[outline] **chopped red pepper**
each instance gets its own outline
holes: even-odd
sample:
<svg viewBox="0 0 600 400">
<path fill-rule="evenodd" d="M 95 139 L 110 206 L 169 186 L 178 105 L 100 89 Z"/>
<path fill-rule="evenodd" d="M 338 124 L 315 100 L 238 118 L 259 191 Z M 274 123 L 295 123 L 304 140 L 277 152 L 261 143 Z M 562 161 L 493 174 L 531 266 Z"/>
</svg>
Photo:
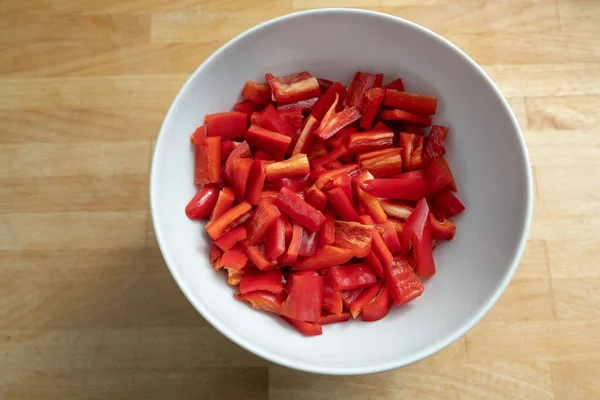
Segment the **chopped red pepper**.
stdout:
<svg viewBox="0 0 600 400">
<path fill-rule="evenodd" d="M 393 146 L 394 136 L 394 132 L 363 132 L 359 133 L 354 133 L 350 135 L 348 146 L 348 152 L 351 154 L 355 154 L 375 151 L 389 148 Z"/>
<path fill-rule="evenodd" d="M 239 245 L 242 250 L 247 255 L 249 260 L 260 270 L 268 270 L 272 269 L 275 265 L 275 263 L 268 260 L 264 253 L 264 245 L 255 245 L 257 246 L 249 245 L 246 240 L 239 242 Z"/>
<path fill-rule="evenodd" d="M 334 290 L 339 291 L 346 291 L 371 286 L 377 282 L 377 278 L 371 269 L 361 264 L 349 264 L 345 265 L 334 266 L 328 269 L 328 276 Z"/>
<path fill-rule="evenodd" d="M 252 206 L 244 201 L 227 211 L 219 217 L 211 220 L 210 224 L 207 224 L 206 229 L 210 237 L 214 240 L 218 239 L 224 233 L 244 222 L 251 214 L 252 210 Z"/>
<path fill-rule="evenodd" d="M 292 155 L 302 154 L 307 154 L 311 144 L 312 143 L 313 133 L 318 127 L 319 123 L 313 116 L 309 116 L 306 121 L 306 122 L 298 139 L 294 148 Z"/>
<path fill-rule="evenodd" d="M 244 141 L 232 150 L 227 159 L 224 167 L 223 172 L 225 176 L 225 181 L 230 184 L 233 180 L 234 168 L 233 162 L 237 159 L 243 158 L 247 158 L 251 157 L 251 151 L 248 142 Z"/>
<path fill-rule="evenodd" d="M 294 192 L 305 192 L 312 182 L 309 174 L 305 174 L 307 175 L 297 177 L 289 178 L 282 178 L 277 181 L 277 187 L 279 191 L 283 186 Z"/>
<path fill-rule="evenodd" d="M 338 315 L 334 314 L 323 314 L 320 319 L 319 322 L 322 326 L 323 325 L 340 322 L 345 322 L 349 320 L 350 318 L 350 313 L 348 312 L 342 312 Z"/>
<path fill-rule="evenodd" d="M 361 167 L 369 171 L 374 177 L 378 178 L 382 178 L 394 176 L 402 171 L 402 158 L 400 154 L 396 153 L 391 154 L 377 157 L 365 160 L 361 163 Z"/>
<path fill-rule="evenodd" d="M 300 248 L 298 254 L 300 256 L 312 256 L 316 252 L 317 246 L 317 238 L 318 232 L 312 232 L 310 233 L 303 229 Z"/>
<path fill-rule="evenodd" d="M 262 127 L 271 131 L 277 132 L 287 136 L 291 137 L 295 135 L 295 131 L 288 123 L 277 109 L 270 103 L 261 113 L 259 117 L 258 124 Z"/>
<path fill-rule="evenodd" d="M 243 98 L 244 98 L 258 104 L 266 105 L 270 104 L 271 98 L 271 87 L 267 84 L 262 84 L 251 81 L 247 81 L 244 87 L 242 94 Z"/>
<path fill-rule="evenodd" d="M 278 195 L 274 201 L 274 205 L 291 217 L 296 222 L 312 231 L 317 231 L 325 220 L 325 218 L 322 213 L 314 208 L 295 193 L 284 187 L 280 191 Z"/>
<path fill-rule="evenodd" d="M 318 336 L 322 334 L 322 327 L 320 323 L 316 322 L 312 322 L 300 321 L 282 316 L 283 319 L 295 328 L 300 332 L 307 336 Z"/>
<path fill-rule="evenodd" d="M 361 185 L 362 189 L 374 196 L 384 198 L 410 200 L 415 201 L 419 200 L 425 196 L 425 192 L 427 188 L 427 181 L 423 179 L 421 180 L 395 179 L 374 179 L 370 180 L 365 180 Z"/>
<path fill-rule="evenodd" d="M 425 170 L 425 174 L 427 179 L 427 189 L 426 196 L 431 198 L 446 188 L 453 190 L 457 189 L 451 172 L 443 156 L 429 163 L 429 165 Z"/>
<path fill-rule="evenodd" d="M 387 247 L 392 254 L 402 251 L 402 247 L 396 230 L 393 226 L 388 224 L 385 229 L 381 235 Z"/>
<path fill-rule="evenodd" d="M 271 181 L 286 178 L 306 175 L 310 173 L 310 165 L 306 154 L 297 154 L 288 159 L 267 165 L 266 170 L 266 178 Z"/>
<path fill-rule="evenodd" d="M 449 128 L 442 126 L 434 125 L 431 129 L 425 147 L 423 151 L 423 165 L 427 166 L 434 160 L 439 158 L 445 154 L 445 150 L 444 146 L 449 130 Z"/>
<path fill-rule="evenodd" d="M 308 159 L 311 160 L 325 155 L 328 151 L 327 145 L 326 145 L 325 141 L 313 135 L 309 152 L 308 153 Z"/>
<path fill-rule="evenodd" d="M 219 187 L 215 184 L 208 184 L 199 189 L 196 194 L 188 204 L 184 210 L 189 219 L 203 219 L 208 217 L 216 205 L 219 194 Z"/>
<path fill-rule="evenodd" d="M 404 257 L 396 256 L 393 261 L 389 266 L 385 268 L 386 278 L 386 284 L 389 290 L 390 294 L 396 305 L 400 305 L 412 300 L 422 294 L 424 287 L 408 262 Z"/>
<path fill-rule="evenodd" d="M 268 260 L 274 261 L 284 253 L 286 249 L 285 224 L 284 218 L 280 217 L 274 225 L 272 230 L 268 234 L 265 249 L 265 255 Z"/>
<path fill-rule="evenodd" d="M 276 77 L 269 73 L 265 75 L 266 80 L 270 87 L 271 87 L 273 99 L 278 102 L 288 103 L 312 98 L 321 95 L 321 91 L 317 79 L 307 72 L 303 72 L 285 77 Z"/>
<path fill-rule="evenodd" d="M 209 253 L 209 261 L 211 264 L 215 262 L 216 260 L 222 256 L 223 252 L 223 251 L 219 249 L 215 244 L 211 245 Z"/>
<path fill-rule="evenodd" d="M 337 187 L 327 191 L 327 194 L 329 201 L 339 219 L 346 221 L 358 221 L 358 215 L 352 204 L 344 191 L 341 187 Z"/>
<path fill-rule="evenodd" d="M 351 305 L 355 302 L 360 295 L 365 289 L 360 288 L 362 289 L 356 289 L 354 290 L 341 292 L 341 296 L 344 307 L 345 307 L 350 310 Z"/>
<path fill-rule="evenodd" d="M 327 245 L 325 246 L 318 248 L 314 256 L 305 258 L 299 260 L 292 266 L 294 270 L 316 270 L 346 263 L 353 257 L 353 250 L 345 249 Z"/>
<path fill-rule="evenodd" d="M 442 221 L 438 221 L 431 213 L 430 218 L 432 232 L 432 236 L 434 240 L 451 240 L 454 236 L 456 232 L 456 228 L 455 224 L 451 221 L 447 219 L 443 219 Z"/>
<path fill-rule="evenodd" d="M 323 309 L 335 315 L 340 315 L 343 310 L 343 304 L 340 292 L 335 290 L 332 286 L 329 278 L 326 274 L 324 281 L 323 296 Z"/>
<path fill-rule="evenodd" d="M 287 296 L 284 292 L 276 294 L 266 291 L 256 291 L 243 294 L 235 294 L 236 299 L 248 301 L 252 305 L 253 309 L 266 311 L 281 315 L 283 312 L 282 305 Z"/>
<path fill-rule="evenodd" d="M 382 73 L 377 73 L 376 76 L 375 81 L 373 85 L 374 88 L 377 88 L 381 86 L 384 78 L 384 74 Z"/>
<path fill-rule="evenodd" d="M 413 123 L 417 125 L 426 126 L 431 125 L 431 116 L 429 115 L 419 114 L 407 111 L 394 109 L 394 110 L 385 109 L 380 112 L 379 117 L 383 120 L 403 121 Z"/>
<path fill-rule="evenodd" d="M 236 197 L 236 201 L 238 202 L 242 201 L 245 197 L 247 184 L 249 179 L 250 170 L 254 162 L 254 160 L 250 158 L 240 158 L 233 161 L 233 180 L 232 184 Z"/>
<path fill-rule="evenodd" d="M 373 236 L 372 243 L 372 249 L 375 253 L 379 259 L 383 267 L 390 264 L 393 258 L 393 255 L 387 247 L 381 236 L 374 226 L 373 226 L 372 231 Z M 360 221 L 364 224 L 369 225 L 374 225 L 373 220 L 369 216 L 363 215 L 360 217 Z"/>
<path fill-rule="evenodd" d="M 217 219 L 232 207 L 235 200 L 235 195 L 232 189 L 227 187 L 222 189 L 219 193 L 217 200 L 212 212 L 210 219 L 206 226 L 206 228 L 215 220 Z"/>
<path fill-rule="evenodd" d="M 392 178 L 397 179 L 406 179 L 417 180 L 426 179 L 425 173 L 424 170 L 421 169 L 402 173 L 392 176 Z"/>
<path fill-rule="evenodd" d="M 317 78 L 319 85 L 323 93 L 324 92 L 333 84 L 333 81 L 321 78 Z"/>
<path fill-rule="evenodd" d="M 290 126 L 294 132 L 294 136 L 301 131 L 303 124 L 303 117 L 302 113 L 300 109 L 285 109 L 281 110 L 278 108 L 279 112 L 283 118 Z"/>
<path fill-rule="evenodd" d="M 291 238 L 284 261 L 285 265 L 293 265 L 297 260 L 302 242 L 302 237 L 303 231 L 302 226 L 294 224 L 293 227 L 292 234 Z"/>
<path fill-rule="evenodd" d="M 309 99 L 296 101 L 296 102 L 280 104 L 276 108 L 283 114 L 286 112 L 298 112 L 299 110 L 300 114 L 311 111 L 311 110 L 319 100 L 319 97 L 314 97 Z"/>
<path fill-rule="evenodd" d="M 356 72 L 351 79 L 347 87 L 347 95 L 345 105 L 348 107 L 356 107 L 361 110 L 366 102 L 365 93 L 373 87 L 377 79 L 377 75 L 363 72 Z"/>
<path fill-rule="evenodd" d="M 362 116 L 359 124 L 363 129 L 368 130 L 372 127 L 380 107 L 382 103 L 385 96 L 386 89 L 379 87 L 375 87 L 370 89 L 366 93 L 367 101 L 363 109 L 363 116 Z"/>
<path fill-rule="evenodd" d="M 291 142 L 291 137 L 272 131 L 265 129 L 253 124 L 248 130 L 246 136 L 246 140 L 250 146 L 263 151 L 277 159 L 283 159 L 284 156 Z"/>
<path fill-rule="evenodd" d="M 284 287 L 282 281 L 283 276 L 280 270 L 272 270 L 270 271 L 264 271 L 247 273 L 240 279 L 239 289 L 241 294 L 245 294 L 249 292 L 260 291 L 267 291 L 276 294 L 278 294 L 284 291 Z"/>
<path fill-rule="evenodd" d="M 221 161 L 226 161 L 232 151 L 238 146 L 239 146 L 240 142 L 238 142 L 230 140 L 224 140 L 226 141 L 221 141 Z"/>
<path fill-rule="evenodd" d="M 372 225 L 366 225 L 356 222 L 335 221 L 334 226 L 334 245 L 341 248 L 350 249 L 355 257 L 360 258 L 366 257 L 370 251 L 373 237 L 372 232 Z"/>
<path fill-rule="evenodd" d="M 437 194 L 433 200 L 433 207 L 432 211 L 437 218 L 450 218 L 461 213 L 465 208 L 465 207 L 451 191 L 447 190 L 443 190 Z"/>
<path fill-rule="evenodd" d="M 331 245 L 335 240 L 335 215 L 333 209 L 329 206 L 325 211 L 325 216 L 326 220 L 321 227 L 319 234 L 318 246 L 322 247 L 326 245 Z"/>
<path fill-rule="evenodd" d="M 392 217 L 397 218 L 402 220 L 406 220 L 410 215 L 413 212 L 414 208 L 409 206 L 406 204 L 398 201 L 388 200 L 381 200 L 380 203 L 386 214 Z"/>
<path fill-rule="evenodd" d="M 383 283 L 381 280 L 374 284 L 374 285 L 363 290 L 355 299 L 350 306 L 350 311 L 354 319 L 358 317 L 362 311 L 364 307 L 372 301 L 381 289 Z"/>
<path fill-rule="evenodd" d="M 341 147 L 334 148 L 332 151 L 321 157 L 313 159 L 310 164 L 312 168 L 315 168 L 336 160 L 346 154 L 348 150 L 343 146 L 339 146 Z"/>
<path fill-rule="evenodd" d="M 362 321 L 372 322 L 380 320 L 386 316 L 391 308 L 392 304 L 392 298 L 388 288 L 385 284 L 380 290 L 376 297 L 369 302 L 369 303 L 365 305 L 362 311 Z"/>
<path fill-rule="evenodd" d="M 389 83 L 384 87 L 387 89 L 391 89 L 404 92 L 404 87 L 403 82 L 401 78 L 398 78 Z"/>
<path fill-rule="evenodd" d="M 221 258 L 221 266 L 237 270 L 241 270 L 246 264 L 248 260 L 247 256 L 237 245 L 224 252 Z"/>
<path fill-rule="evenodd" d="M 402 157 L 404 169 L 407 171 L 415 170 L 421 167 L 424 141 L 424 137 L 420 135 L 402 132 L 400 134 L 400 144 L 402 151 Z"/>
<path fill-rule="evenodd" d="M 357 154 L 356 159 L 357 162 L 361 163 L 366 160 L 383 156 L 386 156 L 392 154 L 401 154 L 401 149 L 397 148 L 387 148 L 389 149 L 377 150 L 373 151 L 364 153 Z"/>
<path fill-rule="evenodd" d="M 245 198 L 248 203 L 252 205 L 257 205 L 261 198 L 261 193 L 264 187 L 266 175 L 266 169 L 264 163 L 258 159 L 253 162 L 248 175 Z"/>
<path fill-rule="evenodd" d="M 243 100 L 242 102 L 239 102 L 234 105 L 234 111 L 239 112 L 246 114 L 248 119 L 249 119 L 252 114 L 256 111 L 259 111 L 262 107 L 251 101 L 247 100 Z"/>
<path fill-rule="evenodd" d="M 372 269 L 376 276 L 380 278 L 382 278 L 384 274 L 383 267 L 377 256 L 373 250 L 370 250 L 366 257 L 363 258 L 364 262 Z"/>
<path fill-rule="evenodd" d="M 249 219 L 247 223 L 248 235 L 248 243 L 253 245 L 262 242 L 268 232 L 279 218 L 281 215 L 280 211 L 270 202 L 265 200 L 261 200 L 255 210 L 253 214 Z"/>
<path fill-rule="evenodd" d="M 194 180 L 196 184 L 203 184 L 218 183 L 221 178 L 221 170 L 220 166 L 221 162 L 221 138 L 217 137 L 209 137 L 205 139 L 205 145 L 196 145 L 195 165 Z"/>
<path fill-rule="evenodd" d="M 246 132 L 247 126 L 247 116 L 245 113 L 233 111 L 235 112 L 226 112 L 211 114 L 205 116 L 205 124 L 207 128 L 207 132 L 208 136 L 220 136 L 222 140 L 239 138 L 243 138 Z"/>
<path fill-rule="evenodd" d="M 226 251 L 230 249 L 240 241 L 246 239 L 247 235 L 246 228 L 242 226 L 239 226 L 235 228 L 224 234 L 218 239 L 213 243 L 223 250 Z"/>
<path fill-rule="evenodd" d="M 330 108 L 322 119 L 320 124 L 314 134 L 319 137 L 325 140 L 330 138 L 348 125 L 358 120 L 362 116 L 357 107 L 345 107 L 341 112 L 336 112 L 336 108 L 339 101 L 339 97 L 337 93 L 334 101 Z"/>
<path fill-rule="evenodd" d="M 320 319 L 323 302 L 323 287 L 324 285 L 322 276 L 304 275 L 291 275 L 292 285 L 287 299 L 283 304 L 284 316 L 301 321 L 315 322 Z"/>
<path fill-rule="evenodd" d="M 404 225 L 403 234 L 403 241 L 412 245 L 417 263 L 417 274 L 420 276 L 432 276 L 435 272 L 435 267 L 432 252 L 432 233 L 429 208 L 427 201 L 422 199 L 406 221 Z M 405 250 L 406 248 L 403 244 Z"/>
<path fill-rule="evenodd" d="M 342 129 L 335 135 L 326 141 L 327 146 L 331 149 L 337 148 L 342 146 L 347 147 L 349 140 L 351 134 L 357 132 L 357 127 L 350 125 Z"/>
<path fill-rule="evenodd" d="M 316 209 L 320 211 L 324 210 L 327 204 L 328 200 L 327 195 L 323 191 L 319 189 L 313 184 L 306 192 L 305 197 L 306 202 L 307 202 Z"/>
<path fill-rule="evenodd" d="M 192 144 L 199 145 L 204 145 L 207 143 L 205 142 L 207 135 L 207 130 L 205 125 L 202 125 L 195 130 L 190 139 Z"/>
<path fill-rule="evenodd" d="M 437 97 L 431 96 L 427 96 L 401 91 L 391 89 L 386 91 L 384 103 L 386 107 L 410 111 L 421 114 L 432 115 L 436 113 L 437 103 Z"/>
<path fill-rule="evenodd" d="M 365 192 L 360 186 L 363 181 L 367 179 L 373 179 L 373 176 L 369 173 L 363 170 L 356 178 L 355 193 L 360 205 L 362 205 L 366 212 L 375 222 L 379 223 L 383 223 L 387 218 L 386 214 L 380 204 L 380 200 L 377 198 Z"/>
<path fill-rule="evenodd" d="M 326 92 L 322 95 L 314 106 L 311 111 L 312 116 L 318 120 L 321 121 L 331 107 L 334 103 L 337 96 L 340 105 L 342 105 L 347 93 L 346 90 L 342 84 L 338 82 L 335 82 L 328 88 Z"/>
</svg>

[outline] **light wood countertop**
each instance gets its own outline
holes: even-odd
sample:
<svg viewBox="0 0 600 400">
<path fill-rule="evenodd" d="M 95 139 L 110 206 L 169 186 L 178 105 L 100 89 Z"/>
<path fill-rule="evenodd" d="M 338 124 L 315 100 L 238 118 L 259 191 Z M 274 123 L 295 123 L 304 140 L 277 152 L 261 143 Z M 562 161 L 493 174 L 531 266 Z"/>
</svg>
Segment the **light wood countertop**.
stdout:
<svg viewBox="0 0 600 400">
<path fill-rule="evenodd" d="M 368 399 L 599 399 L 600 395 L 600 117 L 600 0 L 247 0 L 0 0 L 0 399 Z M 517 274 L 497 305 L 472 331 L 439 354 L 402 370 L 361 377 L 331 377 L 302 373 L 275 366 L 234 345 L 204 321 L 179 291 L 159 253 L 149 217 L 148 181 L 151 153 L 163 116 L 183 82 L 200 63 L 228 39 L 259 22 L 294 11 L 323 6 L 351 6 L 378 10 L 404 17 L 440 33 L 471 55 L 494 79 L 511 104 L 525 132 L 535 178 L 535 215 L 526 253 Z"/>
</svg>

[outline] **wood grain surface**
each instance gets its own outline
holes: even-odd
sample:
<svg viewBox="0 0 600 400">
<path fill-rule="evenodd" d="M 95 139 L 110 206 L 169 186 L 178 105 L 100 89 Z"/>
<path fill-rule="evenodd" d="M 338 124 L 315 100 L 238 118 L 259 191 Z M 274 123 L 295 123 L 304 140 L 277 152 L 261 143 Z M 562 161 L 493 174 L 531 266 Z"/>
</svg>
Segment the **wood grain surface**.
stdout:
<svg viewBox="0 0 600 400">
<path fill-rule="evenodd" d="M 600 51 L 600 0 L 94 0 L 0 0 L 0 399 L 528 399 L 600 399 L 600 238 Z M 437 355 L 407 368 L 363 377 L 335 377 L 306 374 L 273 365 L 237 347 L 205 322 L 180 293 L 162 260 L 149 219 L 148 186 L 151 151 L 164 114 L 186 77 L 222 43 L 259 22 L 294 11 L 327 6 L 356 7 L 378 10 L 407 18 L 446 36 L 481 64 L 507 97 L 525 132 L 535 178 L 535 216 L 526 253 L 514 280 L 493 310 L 468 334 Z"/>
</svg>

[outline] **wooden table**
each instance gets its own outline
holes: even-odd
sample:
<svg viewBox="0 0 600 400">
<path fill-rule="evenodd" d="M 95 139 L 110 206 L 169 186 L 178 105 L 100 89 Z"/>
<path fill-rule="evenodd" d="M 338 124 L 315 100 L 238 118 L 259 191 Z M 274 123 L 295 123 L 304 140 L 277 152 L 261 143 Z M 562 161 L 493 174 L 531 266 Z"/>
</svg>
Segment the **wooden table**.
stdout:
<svg viewBox="0 0 600 400">
<path fill-rule="evenodd" d="M 0 399 L 236 399 L 459 399 L 600 399 L 600 159 L 600 0 L 263 0 L 0 0 Z M 440 354 L 404 369 L 362 377 L 316 376 L 275 366 L 235 346 L 204 321 L 178 290 L 159 253 L 149 216 L 148 182 L 151 151 L 163 116 L 183 82 L 202 61 L 228 39 L 259 22 L 297 10 L 324 6 L 353 6 L 385 11 L 417 22 L 449 38 L 483 66 L 509 100 L 525 132 L 535 175 L 535 215 L 529 243 L 520 269 L 501 300 L 477 327 Z"/>
</svg>

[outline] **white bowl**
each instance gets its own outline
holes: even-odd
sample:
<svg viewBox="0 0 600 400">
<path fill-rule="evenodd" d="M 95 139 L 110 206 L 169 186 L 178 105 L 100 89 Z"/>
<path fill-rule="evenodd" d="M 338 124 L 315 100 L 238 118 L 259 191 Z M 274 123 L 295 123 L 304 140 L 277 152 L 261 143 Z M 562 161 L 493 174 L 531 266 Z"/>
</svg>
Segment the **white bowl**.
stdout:
<svg viewBox="0 0 600 400">
<path fill-rule="evenodd" d="M 262 24 L 242 34 L 223 46 L 197 69 L 178 94 L 162 125 L 153 160 L 151 182 L 151 206 L 155 230 L 165 260 L 182 291 L 202 315 L 223 334 L 246 349 L 273 362 L 296 369 L 325 374 L 361 374 L 378 372 L 407 365 L 437 352 L 463 335 L 481 319 L 497 300 L 514 274 L 523 252 L 532 214 L 532 181 L 526 147 L 516 119 L 500 92 L 480 67 L 464 53 L 445 39 L 413 23 L 381 13 L 349 9 L 322 9 L 284 16 Z M 384 72 L 387 81 L 401 76 L 408 91 L 439 96 L 439 106 L 434 122 L 451 128 L 447 143 L 447 159 L 453 171 L 466 211 L 456 219 L 457 235 L 451 242 L 440 243 L 434 254 L 437 267 L 437 274 L 426 282 L 423 295 L 409 304 L 393 308 L 386 318 L 373 324 L 358 321 L 324 326 L 322 336 L 306 338 L 277 318 L 251 309 L 248 305 L 234 299 L 233 288 L 227 285 L 223 275 L 214 271 L 208 261 L 208 240 L 201 223 L 189 220 L 183 210 L 196 191 L 193 181 L 194 159 L 188 136 L 202 123 L 205 114 L 232 109 L 247 79 L 263 81 L 265 72 L 283 75 L 306 70 L 316 76 L 346 83 L 354 71 Z"/>
</svg>

